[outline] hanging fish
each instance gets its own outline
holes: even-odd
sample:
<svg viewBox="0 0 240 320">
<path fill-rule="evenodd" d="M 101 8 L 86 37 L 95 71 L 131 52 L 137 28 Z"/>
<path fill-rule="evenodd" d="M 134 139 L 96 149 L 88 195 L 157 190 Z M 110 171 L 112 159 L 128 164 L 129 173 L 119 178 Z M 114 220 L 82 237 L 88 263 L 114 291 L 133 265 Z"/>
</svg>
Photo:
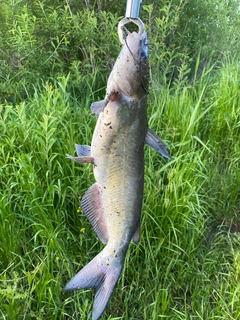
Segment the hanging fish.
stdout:
<svg viewBox="0 0 240 320">
<path fill-rule="evenodd" d="M 143 198 L 144 178 L 144 144 L 148 144 L 164 156 L 171 159 L 164 144 L 161 140 L 152 130 L 148 129 L 147 118 L 147 100 L 149 71 L 148 58 L 148 44 L 146 33 L 128 32 L 124 44 L 111 73 L 108 80 L 105 100 L 91 104 L 91 110 L 99 116 L 92 138 L 91 146 L 76 145 L 77 157 L 66 156 L 79 163 L 92 163 L 96 181 L 85 193 L 80 204 L 83 211 L 91 223 L 99 239 L 106 245 L 102 251 L 70 280 L 64 290 L 95 288 L 96 292 L 93 308 L 92 320 L 98 320 L 105 309 L 121 273 L 130 241 L 139 242 L 140 236 L 140 222 Z"/>
</svg>

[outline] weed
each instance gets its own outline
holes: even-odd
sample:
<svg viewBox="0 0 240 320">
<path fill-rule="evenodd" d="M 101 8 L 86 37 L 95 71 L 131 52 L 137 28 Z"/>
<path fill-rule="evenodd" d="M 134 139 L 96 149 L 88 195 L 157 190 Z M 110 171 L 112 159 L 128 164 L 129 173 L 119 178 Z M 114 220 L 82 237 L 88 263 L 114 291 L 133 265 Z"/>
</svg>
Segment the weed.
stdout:
<svg viewBox="0 0 240 320">
<path fill-rule="evenodd" d="M 2 64 L 0 122 L 0 318 L 6 320 L 51 319 L 91 319 L 93 292 L 89 290 L 79 292 L 63 293 L 62 289 L 71 276 L 93 258 L 102 248 L 85 216 L 79 209 L 79 199 L 94 180 L 91 166 L 76 165 L 65 158 L 66 153 L 74 154 L 74 143 L 90 144 L 96 118 L 90 114 L 90 104 L 103 96 L 107 75 L 119 49 L 115 28 L 118 20 L 111 14 L 103 13 L 100 19 L 97 13 L 87 9 L 78 13 L 72 0 L 66 8 L 49 6 L 50 1 L 32 3 L 25 6 L 2 6 L 5 17 L 2 30 L 8 34 L 9 44 L 3 36 L 6 63 Z M 171 4 L 180 11 L 187 8 L 169 3 L 161 10 L 161 15 L 156 19 L 154 9 L 158 3 L 153 0 L 153 7 L 145 7 L 143 15 L 149 19 L 149 34 L 154 45 L 151 54 L 151 89 L 149 97 L 149 126 L 162 136 L 173 158 L 167 161 L 145 146 L 145 182 L 144 201 L 141 226 L 141 240 L 138 245 L 130 244 L 123 272 L 104 316 L 107 319 L 240 319 L 239 256 L 240 161 L 239 64 L 237 59 L 206 62 L 206 46 L 195 58 L 187 51 L 171 50 L 173 36 L 179 22 L 177 18 L 172 20 Z M 163 25 L 167 18 L 169 25 Z"/>
</svg>

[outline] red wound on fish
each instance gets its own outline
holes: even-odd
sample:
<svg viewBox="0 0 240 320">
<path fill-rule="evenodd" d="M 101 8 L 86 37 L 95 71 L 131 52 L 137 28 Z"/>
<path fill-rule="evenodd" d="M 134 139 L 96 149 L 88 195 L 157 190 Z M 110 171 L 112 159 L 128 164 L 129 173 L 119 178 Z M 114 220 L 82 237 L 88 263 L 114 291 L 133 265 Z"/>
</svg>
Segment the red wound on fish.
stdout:
<svg viewBox="0 0 240 320">
<path fill-rule="evenodd" d="M 118 92 L 112 92 L 109 97 L 109 100 L 113 102 L 117 100 Z"/>
</svg>

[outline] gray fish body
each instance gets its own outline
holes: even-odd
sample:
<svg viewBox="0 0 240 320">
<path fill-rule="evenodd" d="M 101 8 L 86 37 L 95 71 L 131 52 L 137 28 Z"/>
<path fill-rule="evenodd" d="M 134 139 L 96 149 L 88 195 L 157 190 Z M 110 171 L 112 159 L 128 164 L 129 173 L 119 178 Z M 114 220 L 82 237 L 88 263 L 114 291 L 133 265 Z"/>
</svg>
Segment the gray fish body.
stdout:
<svg viewBox="0 0 240 320">
<path fill-rule="evenodd" d="M 140 237 L 140 222 L 143 196 L 144 174 L 144 145 L 146 141 L 158 151 L 157 148 L 161 148 L 161 140 L 147 129 L 147 108 L 146 95 L 148 79 L 147 43 L 145 32 L 141 35 L 134 32 L 129 34 L 111 73 L 107 85 L 107 93 L 104 101 L 93 104 L 91 109 L 99 115 L 92 139 L 91 148 L 84 146 L 77 146 L 78 157 L 67 156 L 80 163 L 89 162 L 94 163 L 94 174 L 96 182 L 84 195 L 81 202 L 81 207 L 91 223 L 99 239 L 106 244 L 105 248 L 66 285 L 65 290 L 96 288 L 92 319 L 97 320 L 103 312 L 110 298 L 122 270 L 127 250 L 131 239 L 137 244 Z"/>
</svg>

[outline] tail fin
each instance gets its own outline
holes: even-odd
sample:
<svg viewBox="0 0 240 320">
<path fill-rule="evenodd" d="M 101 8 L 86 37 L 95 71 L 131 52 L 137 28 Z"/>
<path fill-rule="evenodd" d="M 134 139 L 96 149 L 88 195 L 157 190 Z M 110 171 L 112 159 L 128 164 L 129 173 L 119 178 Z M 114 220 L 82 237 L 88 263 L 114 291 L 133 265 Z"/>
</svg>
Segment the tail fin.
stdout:
<svg viewBox="0 0 240 320">
<path fill-rule="evenodd" d="M 111 296 L 115 286 L 118 280 L 122 270 L 124 258 L 119 261 L 119 264 L 115 262 L 113 263 L 113 258 L 108 256 L 110 255 L 106 253 L 107 245 L 103 250 L 71 279 L 68 283 L 63 290 L 65 291 L 91 288 L 95 288 L 96 292 L 93 307 L 92 320 L 98 320 L 105 309 Z M 116 264 L 120 266 L 116 268 Z"/>
</svg>

